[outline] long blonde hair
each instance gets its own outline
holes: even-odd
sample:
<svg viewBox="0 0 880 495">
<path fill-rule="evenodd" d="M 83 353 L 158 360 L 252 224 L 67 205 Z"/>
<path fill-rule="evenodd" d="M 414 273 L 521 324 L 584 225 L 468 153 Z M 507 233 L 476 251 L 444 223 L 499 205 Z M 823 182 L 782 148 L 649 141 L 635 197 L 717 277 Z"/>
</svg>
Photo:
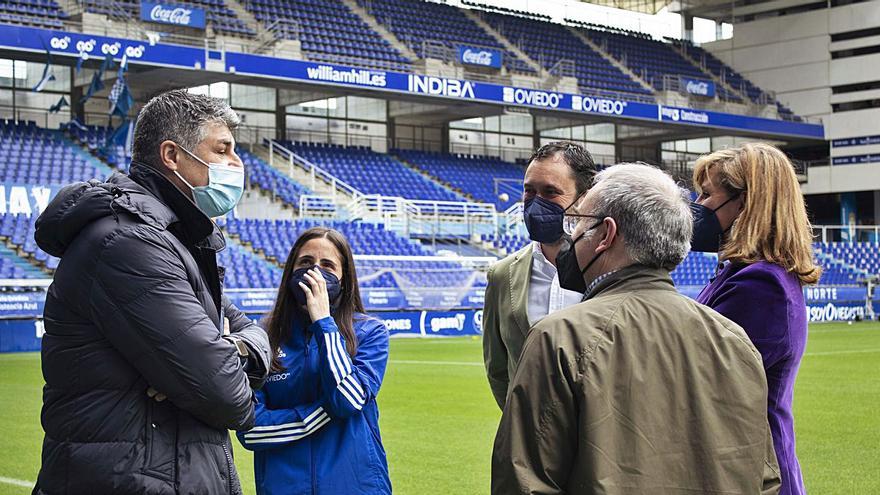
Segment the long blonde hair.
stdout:
<svg viewBox="0 0 880 495">
<path fill-rule="evenodd" d="M 760 143 L 749 143 L 739 147 L 717 151 L 699 158 L 694 168 L 694 187 L 701 193 L 701 186 L 709 177 L 709 172 L 716 168 L 721 183 L 712 185 L 725 189 L 732 197 L 742 193 L 744 208 L 733 224 L 719 254 L 720 259 L 749 264 L 761 261 L 774 263 L 797 275 L 802 284 L 816 284 L 820 278 L 821 268 L 815 264 L 812 249 L 812 228 L 808 218 L 804 200 L 792 164 L 783 152 L 771 145 Z"/>
</svg>

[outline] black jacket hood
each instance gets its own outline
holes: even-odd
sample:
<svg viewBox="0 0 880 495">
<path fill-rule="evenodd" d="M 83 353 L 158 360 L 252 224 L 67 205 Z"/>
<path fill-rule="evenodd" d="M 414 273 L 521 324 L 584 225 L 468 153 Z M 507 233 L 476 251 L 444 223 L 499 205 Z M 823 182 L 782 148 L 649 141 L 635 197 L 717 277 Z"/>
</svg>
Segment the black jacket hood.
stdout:
<svg viewBox="0 0 880 495">
<path fill-rule="evenodd" d="M 130 174 L 114 173 L 104 182 L 94 180 L 72 184 L 62 189 L 36 221 L 35 239 L 39 247 L 52 256 L 61 257 L 80 232 L 92 222 L 108 216 L 117 216 L 123 213 L 134 215 L 141 221 L 163 231 L 174 223 L 181 222 L 185 225 L 180 231 L 194 244 L 210 236 L 207 245 L 220 252 L 226 245 L 222 235 L 210 219 L 206 216 L 168 180 L 150 166 L 133 161 Z"/>
</svg>

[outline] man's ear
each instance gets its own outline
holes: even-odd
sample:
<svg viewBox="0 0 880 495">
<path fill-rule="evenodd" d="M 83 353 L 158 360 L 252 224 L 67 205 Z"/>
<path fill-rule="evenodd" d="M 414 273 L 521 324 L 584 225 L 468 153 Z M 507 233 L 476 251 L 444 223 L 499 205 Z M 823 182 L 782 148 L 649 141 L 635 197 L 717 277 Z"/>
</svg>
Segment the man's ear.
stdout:
<svg viewBox="0 0 880 495">
<path fill-rule="evenodd" d="M 178 170 L 178 164 L 181 157 L 178 146 L 172 141 L 167 140 L 160 143 L 160 161 L 163 166 L 169 170 L 174 171 Z"/>
<path fill-rule="evenodd" d="M 605 233 L 596 249 L 597 253 L 610 249 L 616 239 L 617 229 L 616 222 L 613 218 L 607 217 L 602 221 L 606 228 Z"/>
</svg>

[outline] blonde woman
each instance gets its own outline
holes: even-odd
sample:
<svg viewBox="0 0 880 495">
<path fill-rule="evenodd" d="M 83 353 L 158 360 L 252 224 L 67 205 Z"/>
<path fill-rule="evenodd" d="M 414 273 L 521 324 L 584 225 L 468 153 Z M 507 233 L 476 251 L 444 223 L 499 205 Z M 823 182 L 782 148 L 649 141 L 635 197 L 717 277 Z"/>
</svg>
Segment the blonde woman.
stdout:
<svg viewBox="0 0 880 495">
<path fill-rule="evenodd" d="M 768 416 L 782 481 L 781 494 L 805 494 L 799 463 L 796 457 L 792 410 L 794 384 L 806 343 L 807 324 L 802 285 L 817 283 L 822 270 L 814 264 L 812 250 L 812 231 L 798 182 L 790 162 L 782 152 L 773 146 L 758 143 L 720 151 L 701 157 L 695 165 L 694 185 L 700 195 L 692 206 L 695 221 L 692 251 L 719 252 L 719 259 L 723 264 L 716 276 L 701 292 L 698 301 L 712 308 L 743 327 L 762 356 L 768 384 Z"/>
</svg>

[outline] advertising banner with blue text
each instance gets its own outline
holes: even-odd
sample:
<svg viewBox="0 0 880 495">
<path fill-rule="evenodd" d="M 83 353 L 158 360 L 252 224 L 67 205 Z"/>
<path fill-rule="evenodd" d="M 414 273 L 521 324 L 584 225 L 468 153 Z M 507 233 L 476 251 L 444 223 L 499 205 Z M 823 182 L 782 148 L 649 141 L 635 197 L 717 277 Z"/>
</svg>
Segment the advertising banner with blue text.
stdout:
<svg viewBox="0 0 880 495">
<path fill-rule="evenodd" d="M 482 325 L 483 309 L 478 310 L 444 311 L 415 311 L 393 312 L 371 312 L 370 315 L 383 321 L 392 336 L 408 336 L 429 337 L 436 336 L 440 337 L 478 335 L 482 335 Z"/>
</svg>

